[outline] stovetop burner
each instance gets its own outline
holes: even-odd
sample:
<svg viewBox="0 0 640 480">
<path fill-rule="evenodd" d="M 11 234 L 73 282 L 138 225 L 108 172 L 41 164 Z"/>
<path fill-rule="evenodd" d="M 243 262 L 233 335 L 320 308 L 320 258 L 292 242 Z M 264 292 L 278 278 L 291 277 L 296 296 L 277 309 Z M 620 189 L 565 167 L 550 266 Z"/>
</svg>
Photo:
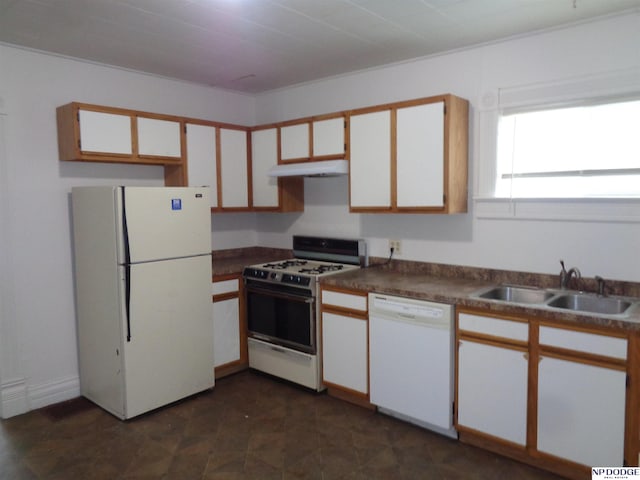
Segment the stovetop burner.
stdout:
<svg viewBox="0 0 640 480">
<path fill-rule="evenodd" d="M 283 288 L 303 288 L 315 292 L 320 277 L 359 268 L 367 265 L 366 245 L 363 240 L 338 239 L 301 236 L 293 236 L 293 258 L 245 267 L 243 271 L 243 275 L 246 284 L 265 283 L 276 284 L 282 284 Z"/>
<path fill-rule="evenodd" d="M 342 270 L 344 267 L 344 265 L 336 264 L 330 264 L 328 265 L 322 265 L 316 266 L 312 268 L 303 268 L 299 270 L 299 273 L 317 274 L 320 275 L 328 272 L 332 272 Z"/>
<path fill-rule="evenodd" d="M 281 262 L 273 263 L 269 263 L 262 265 L 263 268 L 267 268 L 279 270 L 283 270 L 294 267 L 303 266 L 307 264 L 307 260 L 294 259 L 290 260 L 286 260 Z"/>
</svg>

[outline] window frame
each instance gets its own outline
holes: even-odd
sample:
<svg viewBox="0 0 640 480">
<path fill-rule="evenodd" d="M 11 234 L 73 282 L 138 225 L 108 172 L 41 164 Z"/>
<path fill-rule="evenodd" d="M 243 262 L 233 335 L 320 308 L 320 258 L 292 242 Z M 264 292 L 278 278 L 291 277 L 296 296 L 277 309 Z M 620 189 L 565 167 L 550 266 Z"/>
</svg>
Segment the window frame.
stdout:
<svg viewBox="0 0 640 480">
<path fill-rule="evenodd" d="M 475 116 L 477 123 L 474 148 L 477 160 L 474 177 L 475 184 L 473 201 L 476 218 L 501 219 L 517 219 L 640 223 L 640 197 L 497 197 L 495 193 L 498 173 L 497 154 L 498 123 L 502 115 L 535 111 L 640 99 L 640 67 L 627 70 L 529 85 L 490 88 L 484 92 Z"/>
</svg>

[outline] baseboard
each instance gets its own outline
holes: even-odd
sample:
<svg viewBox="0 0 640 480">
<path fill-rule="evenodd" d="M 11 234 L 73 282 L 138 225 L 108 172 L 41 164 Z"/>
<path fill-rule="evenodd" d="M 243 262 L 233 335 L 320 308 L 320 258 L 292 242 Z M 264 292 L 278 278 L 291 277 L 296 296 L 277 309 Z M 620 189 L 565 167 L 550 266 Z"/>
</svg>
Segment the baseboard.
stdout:
<svg viewBox="0 0 640 480">
<path fill-rule="evenodd" d="M 2 384 L 0 387 L 0 397 L 1 401 L 0 410 L 2 418 L 8 418 L 25 413 L 30 410 L 27 395 L 26 379 L 17 379 Z"/>
<path fill-rule="evenodd" d="M 57 403 L 80 396 L 80 384 L 78 376 L 71 376 L 54 381 L 38 385 L 28 386 L 28 396 L 31 409 L 37 409 L 49 405 Z"/>
<path fill-rule="evenodd" d="M 74 398 L 80 396 L 79 376 L 72 376 L 37 385 L 28 386 L 25 379 L 18 379 L 4 383 L 0 386 L 1 410 L 1 418 L 8 418 L 22 414 L 32 410 Z"/>
</svg>

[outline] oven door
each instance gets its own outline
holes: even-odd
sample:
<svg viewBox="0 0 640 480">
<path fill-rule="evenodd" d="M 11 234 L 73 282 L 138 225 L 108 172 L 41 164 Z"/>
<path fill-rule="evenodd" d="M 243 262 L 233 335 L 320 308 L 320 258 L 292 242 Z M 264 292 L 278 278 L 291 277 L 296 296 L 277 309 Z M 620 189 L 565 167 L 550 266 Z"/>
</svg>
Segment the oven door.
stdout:
<svg viewBox="0 0 640 480">
<path fill-rule="evenodd" d="M 282 285 L 277 285 L 247 280 L 245 289 L 246 295 L 246 307 L 248 336 L 311 354 L 316 354 L 315 299 L 310 291 Z"/>
</svg>

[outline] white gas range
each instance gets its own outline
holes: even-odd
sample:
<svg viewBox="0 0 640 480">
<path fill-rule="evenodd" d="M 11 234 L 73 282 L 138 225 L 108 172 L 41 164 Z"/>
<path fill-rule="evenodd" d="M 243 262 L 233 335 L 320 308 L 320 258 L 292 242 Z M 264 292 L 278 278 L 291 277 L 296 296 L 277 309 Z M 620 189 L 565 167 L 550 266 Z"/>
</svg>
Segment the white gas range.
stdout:
<svg viewBox="0 0 640 480">
<path fill-rule="evenodd" d="M 293 236 L 294 259 L 250 266 L 243 270 L 245 288 L 250 367 L 319 391 L 323 389 L 321 371 L 321 351 L 317 301 L 319 290 L 318 280 L 322 277 L 360 268 L 367 265 L 366 243 L 362 240 L 357 240 L 299 236 Z"/>
</svg>

